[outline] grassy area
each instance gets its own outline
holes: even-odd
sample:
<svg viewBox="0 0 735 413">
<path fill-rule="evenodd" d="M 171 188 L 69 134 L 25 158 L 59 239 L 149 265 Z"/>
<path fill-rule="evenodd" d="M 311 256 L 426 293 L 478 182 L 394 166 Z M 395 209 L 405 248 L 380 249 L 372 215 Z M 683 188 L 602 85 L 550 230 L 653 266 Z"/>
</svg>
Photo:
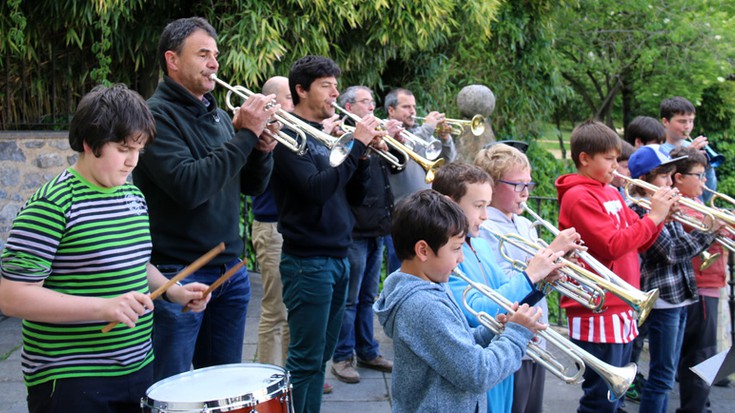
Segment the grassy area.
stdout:
<svg viewBox="0 0 735 413">
<path fill-rule="evenodd" d="M 558 138 L 560 131 L 554 124 L 546 123 L 542 129 L 541 136 L 537 141 L 540 147 L 554 154 L 557 158 L 561 158 L 561 151 Z M 569 140 L 572 129 L 572 124 L 562 124 L 561 134 L 565 143 L 565 149 L 567 153 L 567 158 L 569 155 Z"/>
</svg>

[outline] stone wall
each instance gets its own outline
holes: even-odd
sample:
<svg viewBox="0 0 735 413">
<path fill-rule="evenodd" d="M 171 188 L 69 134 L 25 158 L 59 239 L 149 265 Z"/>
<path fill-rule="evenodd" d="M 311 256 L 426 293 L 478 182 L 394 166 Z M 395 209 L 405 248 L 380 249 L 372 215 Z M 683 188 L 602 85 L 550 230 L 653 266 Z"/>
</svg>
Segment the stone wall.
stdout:
<svg viewBox="0 0 735 413">
<path fill-rule="evenodd" d="M 67 132 L 31 131 L 27 132 L 0 132 L 0 250 L 4 247 L 15 216 L 25 201 L 43 184 L 74 163 L 77 157 L 76 153 L 69 148 Z"/>
</svg>

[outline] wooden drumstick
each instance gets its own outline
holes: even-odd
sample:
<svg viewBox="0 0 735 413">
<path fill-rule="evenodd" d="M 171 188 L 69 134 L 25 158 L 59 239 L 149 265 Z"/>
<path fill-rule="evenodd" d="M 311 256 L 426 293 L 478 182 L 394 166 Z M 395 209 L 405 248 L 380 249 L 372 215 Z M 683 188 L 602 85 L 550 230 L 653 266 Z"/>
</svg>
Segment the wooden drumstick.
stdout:
<svg viewBox="0 0 735 413">
<path fill-rule="evenodd" d="M 154 300 L 164 293 L 168 288 L 185 278 L 205 265 L 225 249 L 225 244 L 221 242 L 218 245 L 183 269 L 180 272 L 150 294 L 151 300 Z M 102 330 L 103 334 L 112 330 L 120 322 L 114 321 L 106 325 Z"/>
<path fill-rule="evenodd" d="M 225 273 L 221 276 L 205 290 L 202 294 L 202 298 L 206 297 L 210 293 L 221 285 L 235 274 L 240 268 L 246 264 L 245 259 L 231 268 Z M 182 309 L 182 314 L 187 312 L 191 309 L 185 305 Z"/>
</svg>

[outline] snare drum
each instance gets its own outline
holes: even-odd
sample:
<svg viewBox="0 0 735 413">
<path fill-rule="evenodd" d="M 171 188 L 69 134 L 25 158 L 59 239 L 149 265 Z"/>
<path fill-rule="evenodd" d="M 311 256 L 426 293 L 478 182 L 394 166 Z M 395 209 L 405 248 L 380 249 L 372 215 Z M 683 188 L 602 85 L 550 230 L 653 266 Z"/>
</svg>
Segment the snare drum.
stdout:
<svg viewBox="0 0 735 413">
<path fill-rule="evenodd" d="M 293 406 L 291 400 L 291 386 L 288 373 L 279 366 L 260 364 L 229 364 L 199 369 L 179 374 L 157 382 L 147 389 L 146 396 L 141 399 L 141 406 L 144 412 L 158 413 L 197 412 L 218 413 L 222 412 L 293 413 Z"/>
</svg>

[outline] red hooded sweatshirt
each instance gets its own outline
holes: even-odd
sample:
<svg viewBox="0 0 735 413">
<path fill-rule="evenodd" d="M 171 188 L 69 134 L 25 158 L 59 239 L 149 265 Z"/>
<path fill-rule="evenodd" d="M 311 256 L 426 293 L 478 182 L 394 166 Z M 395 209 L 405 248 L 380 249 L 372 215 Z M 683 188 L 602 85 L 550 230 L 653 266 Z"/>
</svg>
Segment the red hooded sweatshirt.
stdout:
<svg viewBox="0 0 735 413">
<path fill-rule="evenodd" d="M 644 251 L 654 243 L 663 226 L 658 226 L 647 216 L 641 219 L 635 212 L 626 205 L 618 191 L 605 183 L 577 174 L 566 174 L 555 180 L 560 204 L 559 229 L 574 227 L 588 248 L 590 254 L 624 280 L 636 288 L 640 288 L 640 266 L 638 252 Z M 569 319 L 569 336 L 582 341 L 601 343 L 629 343 L 639 334 L 631 307 L 613 294 L 606 293 L 604 311 L 595 313 L 572 300 L 565 297 L 561 301 Z"/>
</svg>

